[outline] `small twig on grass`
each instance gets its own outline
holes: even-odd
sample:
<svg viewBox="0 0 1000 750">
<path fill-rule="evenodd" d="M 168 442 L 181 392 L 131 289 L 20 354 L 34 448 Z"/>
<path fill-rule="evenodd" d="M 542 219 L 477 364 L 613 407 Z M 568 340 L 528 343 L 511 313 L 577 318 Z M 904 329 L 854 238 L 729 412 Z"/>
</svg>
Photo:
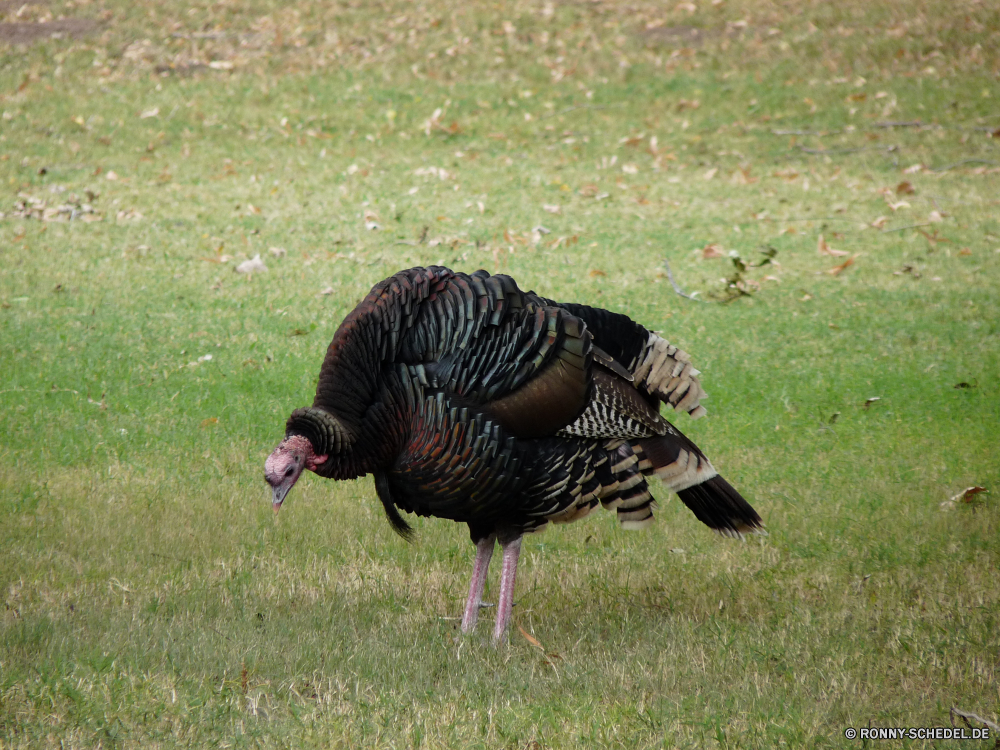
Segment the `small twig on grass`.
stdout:
<svg viewBox="0 0 1000 750">
<path fill-rule="evenodd" d="M 206 625 L 206 627 L 214 632 L 221 637 L 230 642 L 234 642 L 230 638 L 219 631 L 211 625 Z"/>
<path fill-rule="evenodd" d="M 933 172 L 944 172 L 963 165 L 973 163 L 1000 166 L 1000 162 L 990 160 L 975 158 L 969 158 L 938 168 L 932 169 Z"/>
<path fill-rule="evenodd" d="M 886 233 L 892 233 L 906 230 L 911 229 L 919 228 L 932 225 L 934 222 L 926 222 L 924 223 L 916 224 L 890 229 L 883 229 L 879 232 Z"/>
<path fill-rule="evenodd" d="M 953 706 L 950 710 L 950 715 L 952 726 L 955 727 L 955 716 L 960 717 L 969 728 L 975 728 L 971 722 L 975 722 L 979 724 L 983 727 L 988 727 L 993 731 L 1000 735 L 1000 725 L 981 717 L 974 713 L 961 710 Z"/>
<path fill-rule="evenodd" d="M 702 302 L 707 302 L 707 300 L 699 299 L 683 291 L 676 281 L 672 273 L 668 260 L 664 258 L 664 264 L 668 278 L 674 290 L 678 295 L 690 300 Z"/>
<path fill-rule="evenodd" d="M 874 123 L 873 127 L 878 128 L 912 127 L 922 127 L 923 123 L 918 120 L 916 121 L 889 121 Z"/>
<path fill-rule="evenodd" d="M 856 222 L 857 219 L 849 217 L 845 217 L 803 217 L 779 219 L 774 219 L 774 221 L 787 223 L 790 222 L 815 221 L 843 221 Z"/>
<path fill-rule="evenodd" d="M 555 112 L 539 118 L 539 121 L 545 120 L 554 117 L 568 114 L 574 111 L 582 109 L 594 109 L 592 110 L 606 109 L 607 105 L 598 105 L 585 104 L 574 106 L 560 112 Z"/>
<path fill-rule="evenodd" d="M 890 153 L 898 150 L 898 145 L 890 145 L 885 147 L 871 147 L 867 146 L 863 147 L 825 149 L 813 149 L 798 145 L 798 149 L 806 153 L 821 155 L 839 153 L 852 153 L 868 151 L 876 151 Z"/>
<path fill-rule="evenodd" d="M 819 131 L 805 130 L 785 130 L 771 129 L 772 134 L 781 136 L 790 135 L 802 136 L 809 135 L 821 136 L 839 134 L 843 132 L 842 130 Z"/>
<path fill-rule="evenodd" d="M 154 552 L 149 552 L 152 556 L 184 563 L 190 563 L 190 560 Z"/>
</svg>

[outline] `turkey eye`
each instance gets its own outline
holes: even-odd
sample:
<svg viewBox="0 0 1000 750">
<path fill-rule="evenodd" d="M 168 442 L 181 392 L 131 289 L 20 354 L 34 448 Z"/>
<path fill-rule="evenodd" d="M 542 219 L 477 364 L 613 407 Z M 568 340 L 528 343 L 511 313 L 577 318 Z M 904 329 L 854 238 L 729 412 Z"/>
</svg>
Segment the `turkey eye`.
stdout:
<svg viewBox="0 0 1000 750">
<path fill-rule="evenodd" d="M 294 467 L 290 467 L 286 470 L 285 475 L 286 477 L 291 476 L 294 472 Z"/>
</svg>

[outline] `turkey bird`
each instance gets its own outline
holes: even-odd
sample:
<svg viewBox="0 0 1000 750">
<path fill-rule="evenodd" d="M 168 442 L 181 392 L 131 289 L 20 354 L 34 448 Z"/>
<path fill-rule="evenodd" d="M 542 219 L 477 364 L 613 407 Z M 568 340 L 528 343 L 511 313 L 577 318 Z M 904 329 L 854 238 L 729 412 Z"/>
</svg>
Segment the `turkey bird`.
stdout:
<svg viewBox="0 0 1000 750">
<path fill-rule="evenodd" d="M 639 529 L 652 521 L 654 504 L 645 476 L 656 475 L 708 526 L 724 535 L 738 537 L 764 528 L 758 514 L 715 469 L 699 448 L 659 414 L 661 402 L 697 418 L 706 412 L 699 402 L 706 395 L 686 354 L 624 315 L 578 304 L 558 303 L 519 289 L 512 277 L 479 271 L 467 276 L 439 266 L 403 271 L 377 284 L 336 330 L 321 369 L 313 405 L 291 412 L 284 438 L 265 463 L 265 479 L 272 487 L 275 513 L 304 469 L 328 478 L 348 479 L 370 474 L 390 524 L 406 539 L 413 531 L 398 511 L 467 523 L 477 552 L 461 629 L 466 632 L 475 627 L 491 555 L 498 540 L 503 558 L 494 639 L 504 639 L 511 611 L 517 562 L 523 534 L 585 517 L 599 505 L 615 510 L 623 528 Z"/>
</svg>

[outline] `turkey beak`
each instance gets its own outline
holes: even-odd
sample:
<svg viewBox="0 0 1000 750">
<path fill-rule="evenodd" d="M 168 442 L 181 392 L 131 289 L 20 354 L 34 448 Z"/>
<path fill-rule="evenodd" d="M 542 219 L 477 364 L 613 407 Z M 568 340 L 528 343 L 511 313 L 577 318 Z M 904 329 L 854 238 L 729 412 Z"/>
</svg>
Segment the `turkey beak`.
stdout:
<svg viewBox="0 0 1000 750">
<path fill-rule="evenodd" d="M 273 497 L 272 508 L 274 513 L 277 514 L 280 509 L 284 499 L 291 487 L 291 484 L 282 483 L 273 487 Z"/>
</svg>

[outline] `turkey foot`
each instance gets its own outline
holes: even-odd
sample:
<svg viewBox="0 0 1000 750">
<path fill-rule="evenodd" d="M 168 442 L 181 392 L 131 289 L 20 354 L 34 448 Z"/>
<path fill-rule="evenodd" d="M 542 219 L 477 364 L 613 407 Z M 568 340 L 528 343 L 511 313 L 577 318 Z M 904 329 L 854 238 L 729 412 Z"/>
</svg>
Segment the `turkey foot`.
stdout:
<svg viewBox="0 0 1000 750">
<path fill-rule="evenodd" d="M 506 640 L 507 628 L 512 609 L 517 565 L 522 539 L 520 535 L 511 541 L 501 543 L 503 557 L 499 597 L 497 605 L 497 617 L 494 632 L 494 643 L 498 645 Z"/>
<path fill-rule="evenodd" d="M 463 616 L 461 627 L 463 633 L 467 633 L 473 630 L 477 622 L 479 610 L 483 605 L 482 596 L 490 562 L 497 537 L 493 534 L 476 542 L 476 555 L 471 583 L 468 597 Z"/>
</svg>

